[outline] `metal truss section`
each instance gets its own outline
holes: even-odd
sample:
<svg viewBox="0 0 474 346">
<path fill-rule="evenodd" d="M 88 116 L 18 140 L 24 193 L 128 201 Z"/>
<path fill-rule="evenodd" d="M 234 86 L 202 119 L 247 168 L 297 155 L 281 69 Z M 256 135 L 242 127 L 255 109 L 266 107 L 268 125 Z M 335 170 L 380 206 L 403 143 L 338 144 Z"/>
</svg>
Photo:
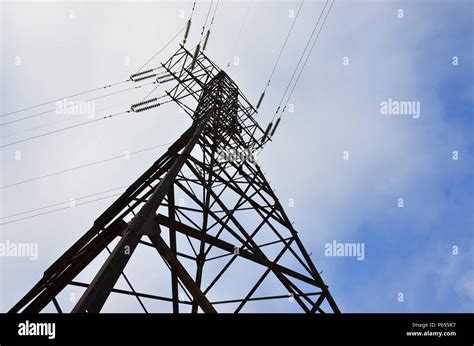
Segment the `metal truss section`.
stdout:
<svg viewBox="0 0 474 346">
<path fill-rule="evenodd" d="M 255 119 L 256 112 L 231 79 L 201 52 L 196 57 L 182 47 L 162 66 L 175 85 L 166 93 L 191 116 L 192 124 L 134 183 L 97 218 L 89 230 L 46 270 L 42 278 L 10 311 L 31 313 L 52 310 L 59 312 L 97 313 L 102 311 L 195 313 L 300 311 L 308 313 L 339 312 L 338 308 L 278 199 L 257 163 L 252 160 L 223 160 L 221 153 L 229 149 L 252 151 L 261 147 L 264 133 Z M 69 299 L 71 292 L 80 292 L 78 299 Z M 122 305 L 117 296 L 131 299 Z"/>
</svg>

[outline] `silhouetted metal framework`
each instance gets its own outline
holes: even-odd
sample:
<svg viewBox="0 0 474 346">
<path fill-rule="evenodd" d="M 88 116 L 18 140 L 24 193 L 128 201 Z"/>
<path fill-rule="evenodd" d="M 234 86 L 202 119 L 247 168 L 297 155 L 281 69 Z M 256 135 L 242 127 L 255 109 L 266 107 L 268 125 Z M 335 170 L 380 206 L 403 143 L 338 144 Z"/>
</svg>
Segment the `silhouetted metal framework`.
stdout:
<svg viewBox="0 0 474 346">
<path fill-rule="evenodd" d="M 264 132 L 255 119 L 256 112 L 231 79 L 202 53 L 194 55 L 182 46 L 161 68 L 158 80 L 176 83 L 166 94 L 191 116 L 192 124 L 168 149 L 165 153 L 95 220 L 92 227 L 49 268 L 38 282 L 9 312 L 39 312 L 53 306 L 58 312 L 100 312 L 112 297 L 119 295 L 131 298 L 142 311 L 160 310 L 177 313 L 182 312 L 302 311 L 309 313 L 330 311 L 339 312 L 338 308 L 258 164 L 249 160 L 222 160 L 220 153 L 231 149 L 243 151 L 260 149 L 265 142 Z M 126 267 L 141 248 L 153 251 L 151 259 L 137 261 L 140 275 Z M 129 304 L 122 305 L 116 301 L 106 309 L 126 312 Z M 152 277 L 155 273 L 159 276 L 160 288 L 166 282 L 166 289 L 155 288 Z M 82 292 L 78 300 L 70 299 L 71 292 Z M 78 279 L 89 269 L 88 281 Z M 149 291 L 141 291 L 136 284 L 139 279 L 143 281 L 140 287 Z"/>
</svg>

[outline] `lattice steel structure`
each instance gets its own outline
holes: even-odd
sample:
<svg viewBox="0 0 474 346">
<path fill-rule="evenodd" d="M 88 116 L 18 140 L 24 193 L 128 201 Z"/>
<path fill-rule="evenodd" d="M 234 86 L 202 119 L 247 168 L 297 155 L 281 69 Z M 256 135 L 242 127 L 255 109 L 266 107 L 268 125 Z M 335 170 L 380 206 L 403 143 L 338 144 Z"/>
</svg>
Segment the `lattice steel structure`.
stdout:
<svg viewBox="0 0 474 346">
<path fill-rule="evenodd" d="M 81 289 L 80 299 L 72 300 L 71 312 L 99 312 L 104 310 L 129 311 L 129 304 L 107 303 L 118 295 L 129 297 L 144 311 L 190 312 L 197 313 L 267 311 L 339 312 L 338 308 L 261 169 L 251 158 L 223 159 L 223 152 L 252 152 L 263 147 L 268 138 L 255 119 L 256 112 L 231 79 L 201 52 L 191 53 L 182 46 L 164 65 L 131 77 L 132 82 L 157 76 L 157 81 L 173 84 L 167 95 L 190 115 L 193 123 L 169 149 L 95 220 L 92 227 L 47 270 L 41 279 L 9 312 L 40 312 L 53 305 L 58 312 L 65 311 L 63 294 Z M 137 275 L 127 267 L 141 248 L 153 251 L 152 257 L 138 261 L 138 267 L 143 275 Z M 132 107 L 133 111 L 141 111 L 158 106 L 155 98 Z M 88 282 L 77 279 L 88 267 L 91 271 Z M 135 282 L 139 279 L 144 281 L 139 290 Z"/>
</svg>

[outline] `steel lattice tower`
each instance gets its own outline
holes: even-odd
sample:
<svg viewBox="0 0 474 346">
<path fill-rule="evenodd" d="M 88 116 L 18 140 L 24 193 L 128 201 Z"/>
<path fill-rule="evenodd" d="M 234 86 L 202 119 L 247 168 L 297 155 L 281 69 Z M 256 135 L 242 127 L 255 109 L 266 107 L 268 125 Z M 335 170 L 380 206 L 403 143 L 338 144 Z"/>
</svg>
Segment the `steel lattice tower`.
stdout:
<svg viewBox="0 0 474 346">
<path fill-rule="evenodd" d="M 261 148 L 268 140 L 268 131 L 263 131 L 255 119 L 256 112 L 231 79 L 201 52 L 192 54 L 182 46 L 169 60 L 158 69 L 143 72 L 131 80 L 136 81 L 153 76 L 160 82 L 175 83 L 166 96 L 180 105 L 192 118 L 192 125 L 170 146 L 166 152 L 96 219 L 91 228 L 52 265 L 48 268 L 39 281 L 9 312 L 39 312 L 52 303 L 59 313 L 63 311 L 57 298 L 66 288 L 72 286 L 85 289 L 71 312 L 100 312 L 112 293 L 133 297 L 147 313 L 145 301 L 155 300 L 169 304 L 169 312 L 211 312 L 225 311 L 244 312 L 251 303 L 265 301 L 269 304 L 278 301 L 294 300 L 300 311 L 311 313 L 339 310 L 276 196 L 257 163 L 250 160 L 222 160 L 220 154 L 231 150 L 252 152 Z M 125 267 L 140 247 L 152 248 L 158 261 L 162 261 L 170 272 L 160 272 L 160 280 L 169 282 L 169 296 L 136 291 L 125 274 Z M 76 277 L 101 255 L 106 258 L 97 268 L 89 282 L 79 282 Z M 237 297 L 218 300 L 227 292 L 232 293 L 241 281 L 251 281 L 249 287 Z M 132 107 L 132 111 L 140 111 L 157 106 L 156 99 Z M 158 270 L 153 262 L 142 263 L 146 282 L 146 273 Z M 121 276 L 127 281 L 128 289 L 117 288 L 117 282 Z M 188 206 L 177 203 L 177 195 L 187 196 Z M 270 282 L 265 295 L 257 294 L 266 282 Z M 226 275 L 235 265 L 242 269 L 233 275 Z"/>
</svg>

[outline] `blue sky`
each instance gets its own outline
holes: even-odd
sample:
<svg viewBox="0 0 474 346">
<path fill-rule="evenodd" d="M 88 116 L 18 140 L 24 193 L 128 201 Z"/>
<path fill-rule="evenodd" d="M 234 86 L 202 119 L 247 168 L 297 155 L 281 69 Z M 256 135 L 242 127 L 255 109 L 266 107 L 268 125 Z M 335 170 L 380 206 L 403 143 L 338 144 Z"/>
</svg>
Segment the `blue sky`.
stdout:
<svg viewBox="0 0 474 346">
<path fill-rule="evenodd" d="M 357 270 L 355 264 L 343 268 L 351 287 L 350 281 L 359 283 L 359 288 L 364 291 L 364 281 L 370 283 L 375 280 L 388 281 L 387 291 L 376 293 L 370 290 L 362 293 L 358 302 L 351 302 L 350 309 L 355 312 L 365 293 L 373 293 L 375 297 L 388 293 L 405 292 L 406 304 L 388 300 L 371 309 L 379 311 L 467 312 L 473 309 L 473 208 L 472 196 L 473 192 L 473 122 L 473 77 L 472 42 L 473 35 L 472 20 L 472 4 L 455 3 L 447 7 L 446 15 L 440 16 L 439 29 L 430 34 L 428 40 L 420 45 L 419 59 L 425 62 L 420 67 L 422 75 L 431 76 L 437 74 L 444 76 L 435 83 L 430 83 L 430 76 L 425 80 L 426 86 L 438 99 L 439 115 L 446 127 L 446 132 L 453 131 L 456 135 L 436 154 L 441 156 L 448 155 L 453 149 L 462 152 L 462 163 L 441 159 L 440 164 L 432 168 L 430 174 L 434 179 L 429 183 L 421 184 L 407 193 L 407 209 L 395 215 L 382 214 L 361 224 L 356 232 L 366 239 L 366 247 L 374 251 L 366 256 L 372 259 L 367 267 Z M 463 62 L 455 68 L 445 63 L 450 60 L 446 50 L 459 52 Z M 459 245 L 460 251 L 458 257 L 452 257 L 452 245 Z M 436 134 L 436 140 L 443 140 L 444 126 Z M 427 208 L 433 215 L 423 218 Z"/>
<path fill-rule="evenodd" d="M 351 312 L 466 312 L 474 310 L 473 187 L 473 26 L 473 2 L 465 1 L 342 1 L 337 1 L 291 100 L 296 112 L 285 115 L 272 143 L 258 156 L 259 162 L 295 225 L 342 311 Z M 127 78 L 186 23 L 175 15 L 179 9 L 190 10 L 191 2 L 108 2 L 100 4 L 62 2 L 2 3 L 2 113 Z M 172 141 L 187 127 L 188 119 L 171 107 L 137 120 L 122 118 L 0 150 L 2 165 L 0 179 L 2 185 L 153 145 Z M 0 310 L 6 310 L 40 278 L 40 273 L 84 232 L 111 200 L 107 200 L 1 227 L 1 240 L 38 242 L 41 255 L 37 261 L 20 258 L 1 258 L 2 282 Z M 145 170 L 163 150 L 159 150 L 136 155 L 131 162 L 113 162 L 0 191 L 1 216 L 124 185 Z M 229 68 L 229 73 L 250 100 L 256 104 L 289 26 L 288 9 L 297 9 L 299 1 L 254 1 L 236 49 L 241 64 Z M 324 1 L 306 1 L 300 18 L 260 110 L 259 121 L 265 126 L 271 118 Z M 222 3 L 208 47 L 208 56 L 223 68 L 228 62 L 248 1 Z M 421 105 L 421 118 L 380 116 L 380 102 L 388 99 L 418 101 Z M 333 241 L 365 244 L 365 258 L 361 262 L 352 257 L 325 257 L 324 245 Z M 0 129 L 2 136 L 39 125 L 48 118 Z M 205 2 L 196 8 L 195 22 L 203 21 L 209 4 Z M 197 41 L 201 24 L 196 24 L 189 41 Z M 177 43 L 158 57 L 160 62 L 177 48 Z M 24 158 L 20 162 L 13 160 L 15 150 L 20 150 Z M 116 105 L 134 100 L 115 98 L 109 104 Z M 67 16 L 72 7 L 78 12 L 74 22 Z M 22 67 L 12 65 L 16 55 L 22 57 Z M 404 208 L 397 208 L 397 198 L 404 198 Z M 452 151 L 459 151 L 459 160 L 452 161 Z M 350 160 L 341 159 L 345 150 L 350 152 Z M 452 66 L 453 56 L 459 57 L 459 65 Z M 344 56 L 349 57 L 349 66 L 342 65 Z M 397 16 L 399 8 L 404 10 L 404 19 Z M 458 246 L 459 254 L 453 255 L 452 246 Z M 132 64 L 122 64 L 127 55 Z M 398 293 L 403 293 L 403 302 L 398 301 Z M 287 205 L 291 197 L 294 207 Z"/>
</svg>

